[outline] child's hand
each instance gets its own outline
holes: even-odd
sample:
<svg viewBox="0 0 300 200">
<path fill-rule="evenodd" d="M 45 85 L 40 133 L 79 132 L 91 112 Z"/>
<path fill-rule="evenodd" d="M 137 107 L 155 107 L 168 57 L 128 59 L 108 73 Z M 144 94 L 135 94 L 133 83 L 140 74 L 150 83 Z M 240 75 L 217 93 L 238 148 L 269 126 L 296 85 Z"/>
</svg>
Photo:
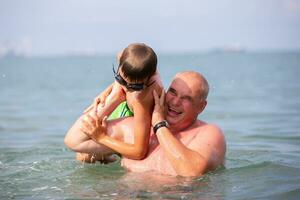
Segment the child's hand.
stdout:
<svg viewBox="0 0 300 200">
<path fill-rule="evenodd" d="M 155 104 L 152 116 L 152 126 L 153 126 L 158 123 L 165 119 L 165 93 L 163 89 L 160 97 L 158 95 L 156 91 L 154 89 L 153 93 Z"/>
<path fill-rule="evenodd" d="M 106 96 L 106 99 L 104 99 L 105 102 L 110 101 L 114 101 L 119 100 L 121 102 L 126 101 L 126 94 L 125 92 L 119 83 L 115 81 L 112 86 L 112 88 L 109 94 L 109 95 Z"/>
<path fill-rule="evenodd" d="M 118 83 L 115 82 L 112 84 L 96 97 L 94 99 L 93 103 L 88 108 L 84 110 L 83 114 L 87 114 L 89 112 L 93 110 L 97 113 L 99 106 L 100 108 L 104 107 L 106 100 L 113 100 L 120 99 L 121 103 L 123 101 L 125 101 L 126 97 L 124 92 L 122 88 Z"/>
<path fill-rule="evenodd" d="M 102 119 L 102 120 L 95 115 L 93 117 L 89 114 L 85 115 L 81 122 L 81 126 L 80 128 L 82 132 L 83 132 L 92 139 L 97 142 L 98 142 L 106 135 L 107 129 L 107 116 Z"/>
<path fill-rule="evenodd" d="M 105 101 L 107 97 L 111 92 L 113 87 L 113 85 L 112 85 L 110 86 L 97 96 L 94 98 L 93 102 L 88 108 L 84 110 L 83 114 L 85 114 L 89 112 L 94 109 L 96 112 L 97 110 L 98 104 L 101 108 L 102 107 L 105 105 Z"/>
</svg>

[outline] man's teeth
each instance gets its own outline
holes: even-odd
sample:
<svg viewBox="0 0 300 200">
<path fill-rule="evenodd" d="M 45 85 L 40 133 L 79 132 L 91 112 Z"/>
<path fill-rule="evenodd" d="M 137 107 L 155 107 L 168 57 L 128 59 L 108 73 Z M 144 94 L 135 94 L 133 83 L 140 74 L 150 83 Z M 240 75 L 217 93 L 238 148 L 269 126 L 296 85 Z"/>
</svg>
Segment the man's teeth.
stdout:
<svg viewBox="0 0 300 200">
<path fill-rule="evenodd" d="M 169 107 L 169 111 L 171 112 L 175 112 L 177 114 L 181 114 L 181 112 Z"/>
</svg>

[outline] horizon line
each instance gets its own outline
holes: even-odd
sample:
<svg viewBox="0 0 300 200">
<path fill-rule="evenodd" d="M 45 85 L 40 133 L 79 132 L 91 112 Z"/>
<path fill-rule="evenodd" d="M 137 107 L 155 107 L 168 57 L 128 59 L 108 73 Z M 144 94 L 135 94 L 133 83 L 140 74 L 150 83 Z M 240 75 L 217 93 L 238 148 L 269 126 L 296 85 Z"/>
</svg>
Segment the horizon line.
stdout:
<svg viewBox="0 0 300 200">
<path fill-rule="evenodd" d="M 192 54 L 211 54 L 218 53 L 223 54 L 229 53 L 227 54 L 233 53 L 231 54 L 248 53 L 300 53 L 300 48 L 293 48 L 271 49 L 248 49 L 244 48 L 238 49 L 216 48 L 210 48 L 212 49 L 198 50 L 171 50 L 173 51 L 167 50 L 160 50 L 162 51 L 157 50 L 156 53 L 161 55 L 165 55 Z M 71 51 L 67 52 L 59 53 L 55 53 L 27 54 L 15 54 L 14 52 L 10 52 L 4 55 L 0 55 L 0 58 L 7 58 L 11 57 L 22 58 L 51 57 L 77 57 L 75 56 L 83 57 L 87 57 L 108 56 L 115 56 L 117 52 L 74 52 Z"/>
</svg>

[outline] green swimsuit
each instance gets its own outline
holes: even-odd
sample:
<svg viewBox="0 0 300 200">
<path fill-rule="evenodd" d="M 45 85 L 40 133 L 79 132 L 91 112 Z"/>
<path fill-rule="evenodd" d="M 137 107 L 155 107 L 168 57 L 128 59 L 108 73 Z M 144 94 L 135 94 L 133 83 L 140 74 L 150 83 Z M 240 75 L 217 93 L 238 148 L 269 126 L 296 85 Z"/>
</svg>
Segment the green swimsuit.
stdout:
<svg viewBox="0 0 300 200">
<path fill-rule="evenodd" d="M 112 112 L 108 119 L 110 120 L 114 119 L 118 119 L 119 118 L 133 116 L 134 114 L 129 108 L 126 101 L 125 101 L 121 103 L 120 103 L 116 109 Z"/>
</svg>

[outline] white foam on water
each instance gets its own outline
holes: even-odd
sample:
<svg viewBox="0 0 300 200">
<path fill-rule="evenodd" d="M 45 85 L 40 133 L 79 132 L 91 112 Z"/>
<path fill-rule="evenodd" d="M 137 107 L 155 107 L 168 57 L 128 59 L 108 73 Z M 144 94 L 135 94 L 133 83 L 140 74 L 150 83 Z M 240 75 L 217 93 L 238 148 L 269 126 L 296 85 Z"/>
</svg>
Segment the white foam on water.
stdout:
<svg viewBox="0 0 300 200">
<path fill-rule="evenodd" d="M 30 168 L 31 170 L 40 172 L 42 170 L 39 170 L 35 168 L 33 167 L 35 166 L 31 166 Z"/>
<path fill-rule="evenodd" d="M 32 189 L 32 191 L 39 191 L 43 190 L 48 189 L 48 186 L 43 186 L 45 187 L 41 187 Z"/>
<path fill-rule="evenodd" d="M 62 191 L 62 189 L 58 187 L 54 186 L 52 187 L 51 188 L 51 189 L 58 190 L 58 191 Z"/>
</svg>

